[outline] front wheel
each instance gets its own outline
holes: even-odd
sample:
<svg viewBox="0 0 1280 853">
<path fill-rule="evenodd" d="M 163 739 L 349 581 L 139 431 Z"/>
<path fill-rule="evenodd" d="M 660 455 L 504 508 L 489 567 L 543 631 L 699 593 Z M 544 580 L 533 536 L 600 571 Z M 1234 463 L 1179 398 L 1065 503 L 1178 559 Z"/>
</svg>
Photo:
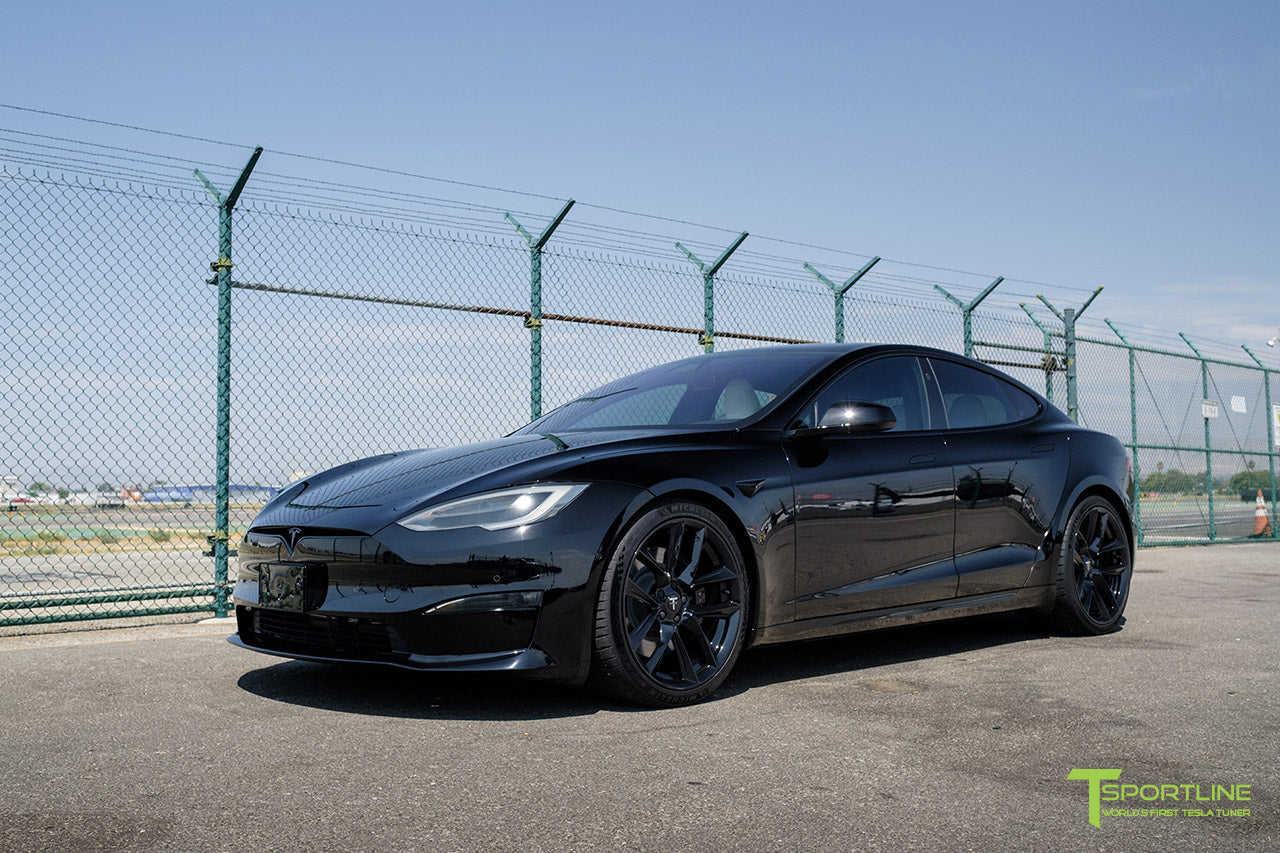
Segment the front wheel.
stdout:
<svg viewBox="0 0 1280 853">
<path fill-rule="evenodd" d="M 1057 591 L 1051 618 L 1058 628 L 1072 634 L 1102 634 L 1117 630 L 1127 601 L 1132 573 L 1132 554 L 1127 527 L 1114 506 L 1102 497 L 1090 496 L 1081 501 L 1071 512 L 1057 556 Z"/>
<path fill-rule="evenodd" d="M 721 518 L 699 504 L 673 501 L 648 511 L 634 523 L 611 553 L 597 602 L 592 680 L 605 691 L 627 701 L 655 707 L 669 707 L 694 703 L 710 695 L 727 677 L 745 642 L 751 586 L 741 553 Z"/>
</svg>

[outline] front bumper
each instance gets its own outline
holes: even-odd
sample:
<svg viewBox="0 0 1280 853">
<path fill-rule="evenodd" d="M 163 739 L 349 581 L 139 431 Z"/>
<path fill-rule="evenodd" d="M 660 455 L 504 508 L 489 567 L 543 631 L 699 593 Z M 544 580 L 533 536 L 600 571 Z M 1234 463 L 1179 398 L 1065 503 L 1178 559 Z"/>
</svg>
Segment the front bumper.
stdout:
<svg viewBox="0 0 1280 853">
<path fill-rule="evenodd" d="M 238 633 L 229 639 L 235 645 L 273 655 L 308 660 L 378 664 L 441 672 L 502 672 L 574 682 L 584 681 L 590 666 L 590 640 L 602 550 L 619 527 L 624 509 L 638 493 L 631 487 L 597 484 L 558 515 L 522 529 L 487 531 L 478 528 L 434 533 L 413 532 L 393 524 L 371 535 L 335 529 L 251 527 L 239 547 L 239 566 L 234 593 Z M 296 595 L 282 595 L 271 588 L 273 572 L 297 577 Z"/>
</svg>

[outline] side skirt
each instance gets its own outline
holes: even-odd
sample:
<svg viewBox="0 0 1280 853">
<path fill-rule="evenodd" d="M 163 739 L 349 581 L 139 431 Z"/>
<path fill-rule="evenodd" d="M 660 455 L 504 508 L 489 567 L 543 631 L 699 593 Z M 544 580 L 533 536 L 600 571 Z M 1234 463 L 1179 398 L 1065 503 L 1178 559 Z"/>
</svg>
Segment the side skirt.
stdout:
<svg viewBox="0 0 1280 853">
<path fill-rule="evenodd" d="M 750 645 L 759 646 L 798 640 L 805 640 L 938 621 L 965 616 L 1016 610 L 1043 608 L 1052 603 L 1054 588 L 1050 585 L 1011 590 L 917 604 L 901 608 L 892 608 L 816 618 L 755 629 L 750 639 Z"/>
</svg>

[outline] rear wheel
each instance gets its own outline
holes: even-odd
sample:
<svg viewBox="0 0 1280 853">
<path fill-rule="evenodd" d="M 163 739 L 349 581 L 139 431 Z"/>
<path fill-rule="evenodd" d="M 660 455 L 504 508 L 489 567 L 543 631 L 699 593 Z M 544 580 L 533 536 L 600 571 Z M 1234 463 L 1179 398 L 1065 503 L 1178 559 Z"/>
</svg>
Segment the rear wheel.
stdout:
<svg viewBox="0 0 1280 853">
<path fill-rule="evenodd" d="M 674 502 L 656 507 L 639 518 L 614 549 L 605 572 L 597 604 L 594 638 L 593 682 L 608 693 L 631 702 L 658 707 L 690 704 L 707 697 L 726 679 L 745 641 L 751 587 L 743 560 L 731 534 L 719 517 L 698 503 Z"/>
<path fill-rule="evenodd" d="M 1056 626 L 1066 632 L 1076 634 L 1102 634 L 1117 630 L 1127 601 L 1132 571 L 1132 555 L 1127 527 L 1114 506 L 1102 497 L 1090 496 L 1081 501 L 1072 511 L 1057 556 L 1057 593 L 1051 617 Z"/>
</svg>

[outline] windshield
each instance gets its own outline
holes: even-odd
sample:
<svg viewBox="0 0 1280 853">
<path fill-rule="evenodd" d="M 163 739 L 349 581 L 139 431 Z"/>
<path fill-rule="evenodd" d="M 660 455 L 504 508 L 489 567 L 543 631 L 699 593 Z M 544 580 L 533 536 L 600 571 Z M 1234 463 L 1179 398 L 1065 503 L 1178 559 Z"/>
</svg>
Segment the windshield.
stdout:
<svg viewBox="0 0 1280 853">
<path fill-rule="evenodd" d="M 790 389 L 831 356 L 830 352 L 785 348 L 770 348 L 700 356 L 669 363 L 608 383 L 564 405 L 519 430 L 516 434 L 556 433 L 571 430 L 676 426 L 725 425 L 750 417 Z"/>
</svg>

